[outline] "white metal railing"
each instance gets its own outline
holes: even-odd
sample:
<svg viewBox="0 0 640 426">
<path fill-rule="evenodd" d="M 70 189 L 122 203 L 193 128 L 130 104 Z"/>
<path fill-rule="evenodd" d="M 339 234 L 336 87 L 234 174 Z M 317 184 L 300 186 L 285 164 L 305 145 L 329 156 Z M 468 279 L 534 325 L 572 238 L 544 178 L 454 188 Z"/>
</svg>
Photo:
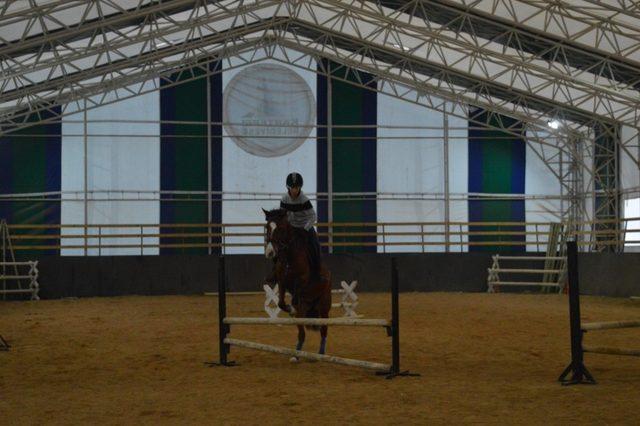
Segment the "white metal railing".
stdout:
<svg viewBox="0 0 640 426">
<path fill-rule="evenodd" d="M 220 250 L 225 253 L 243 250 L 261 252 L 264 245 L 264 223 L 228 223 L 224 224 L 116 224 L 64 225 L 9 225 L 13 247 L 16 252 L 37 250 L 54 251 L 62 250 L 64 254 L 93 255 L 118 254 L 140 255 L 157 254 L 160 249 L 188 250 L 195 249 Z M 374 247 L 381 252 L 432 252 L 467 251 L 470 247 L 513 248 L 525 247 L 532 251 L 546 251 L 551 223 L 537 222 L 376 222 L 370 223 L 335 223 L 318 225 L 318 232 L 322 245 L 333 247 L 335 251 L 357 248 Z M 565 225 L 565 229 L 573 229 L 570 235 L 576 237 L 584 250 L 598 250 L 608 246 L 620 247 L 626 244 L 640 244 L 640 218 L 631 218 L 620 221 L 585 222 Z M 596 229 L 596 225 L 610 225 L 612 229 Z"/>
</svg>

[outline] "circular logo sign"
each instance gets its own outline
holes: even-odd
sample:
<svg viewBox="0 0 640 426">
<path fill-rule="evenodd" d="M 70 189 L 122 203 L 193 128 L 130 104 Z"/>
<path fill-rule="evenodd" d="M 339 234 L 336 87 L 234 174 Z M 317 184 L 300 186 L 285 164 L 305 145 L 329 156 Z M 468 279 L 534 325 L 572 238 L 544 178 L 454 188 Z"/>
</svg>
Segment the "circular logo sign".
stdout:
<svg viewBox="0 0 640 426">
<path fill-rule="evenodd" d="M 240 148 L 251 154 L 264 157 L 276 157 L 290 153 L 304 143 L 315 125 L 315 102 L 313 94 L 306 81 L 299 75 L 287 67 L 275 64 L 257 64 L 244 69 L 234 76 L 224 91 L 224 105 L 223 109 L 226 132 Z"/>
</svg>

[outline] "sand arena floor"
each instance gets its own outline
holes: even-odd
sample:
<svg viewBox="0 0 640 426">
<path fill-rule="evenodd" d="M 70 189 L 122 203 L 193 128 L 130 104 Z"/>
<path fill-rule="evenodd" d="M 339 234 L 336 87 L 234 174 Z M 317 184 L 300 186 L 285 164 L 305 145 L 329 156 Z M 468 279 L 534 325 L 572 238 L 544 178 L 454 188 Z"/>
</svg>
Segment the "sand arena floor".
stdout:
<svg viewBox="0 0 640 426">
<path fill-rule="evenodd" d="M 569 360 L 569 334 L 566 296 L 552 295 L 409 293 L 400 295 L 402 366 L 423 376 L 385 380 L 359 369 L 314 362 L 291 364 L 285 356 L 234 348 L 231 357 L 242 365 L 234 368 L 207 368 L 203 363 L 217 358 L 217 299 L 213 297 L 132 297 L 30 302 L 0 302 L 0 333 L 13 346 L 10 352 L 0 352 L 0 424 L 352 424 L 487 424 L 561 424 L 582 422 L 600 424 L 637 424 L 640 401 L 640 359 L 586 354 L 586 364 L 599 382 L 597 386 L 561 387 L 555 380 Z M 381 328 L 329 328 L 329 354 L 383 362 L 389 362 L 390 340 Z M 640 302 L 623 299 L 583 297 L 583 320 L 608 320 L 640 318 Z M 294 327 L 233 326 L 231 337 L 293 347 L 296 334 Z M 589 342 L 640 348 L 640 329 L 591 332 Z M 370 318 L 389 317 L 389 296 L 384 294 L 361 294 L 361 312 Z M 261 296 L 245 296 L 229 299 L 229 315 L 263 316 Z M 305 349 L 317 350 L 319 336 L 309 335 Z"/>
</svg>

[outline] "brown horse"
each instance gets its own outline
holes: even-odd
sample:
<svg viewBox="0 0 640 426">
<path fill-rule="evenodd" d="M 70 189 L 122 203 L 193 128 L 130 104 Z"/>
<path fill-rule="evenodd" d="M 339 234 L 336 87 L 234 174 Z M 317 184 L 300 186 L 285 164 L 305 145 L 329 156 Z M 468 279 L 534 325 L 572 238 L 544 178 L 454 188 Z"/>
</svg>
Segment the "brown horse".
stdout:
<svg viewBox="0 0 640 426">
<path fill-rule="evenodd" d="M 278 209 L 267 211 L 263 209 L 267 223 L 266 228 L 266 242 L 265 257 L 276 260 L 276 280 L 279 285 L 279 301 L 278 306 L 284 311 L 297 318 L 328 318 L 331 307 L 331 293 L 330 272 L 323 267 L 318 277 L 311 273 L 310 255 L 305 231 L 294 227 L 288 222 L 286 209 Z M 324 355 L 326 347 L 327 326 L 320 326 L 321 341 L 319 353 Z M 302 350 L 305 339 L 305 327 L 298 325 L 298 340 L 296 350 Z M 291 306 L 285 302 L 285 292 L 289 292 L 292 297 Z M 318 326 L 309 328 L 317 330 Z"/>
</svg>

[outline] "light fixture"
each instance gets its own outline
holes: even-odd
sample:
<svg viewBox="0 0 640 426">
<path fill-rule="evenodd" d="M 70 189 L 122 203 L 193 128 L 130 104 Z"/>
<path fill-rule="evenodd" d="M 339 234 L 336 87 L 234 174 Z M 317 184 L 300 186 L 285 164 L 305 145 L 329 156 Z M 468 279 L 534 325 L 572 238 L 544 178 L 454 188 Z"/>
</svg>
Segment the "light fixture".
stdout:
<svg viewBox="0 0 640 426">
<path fill-rule="evenodd" d="M 402 49 L 404 51 L 409 51 L 410 49 L 411 48 L 395 43 L 393 43 L 393 45 L 395 48 Z"/>
<path fill-rule="evenodd" d="M 560 126 L 560 122 L 557 120 L 551 120 L 547 122 L 547 123 L 550 128 L 555 130 L 559 128 Z"/>
</svg>

